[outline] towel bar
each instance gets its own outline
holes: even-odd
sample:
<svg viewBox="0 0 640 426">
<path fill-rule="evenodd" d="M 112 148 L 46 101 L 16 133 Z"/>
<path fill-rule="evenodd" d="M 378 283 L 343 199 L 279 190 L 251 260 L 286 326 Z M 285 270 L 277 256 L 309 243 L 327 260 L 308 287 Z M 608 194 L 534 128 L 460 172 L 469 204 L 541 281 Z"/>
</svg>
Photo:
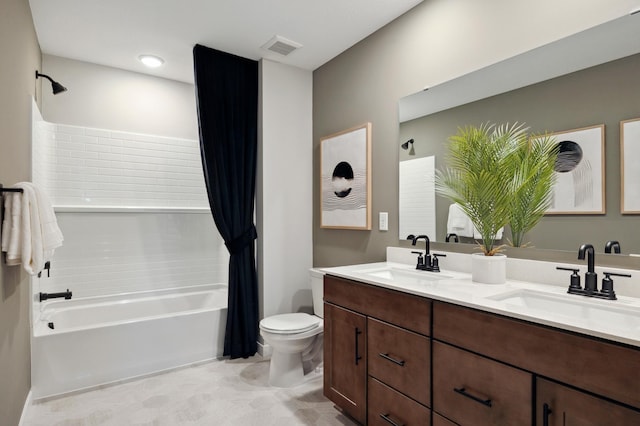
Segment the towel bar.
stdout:
<svg viewBox="0 0 640 426">
<path fill-rule="evenodd" d="M 23 191 L 23 189 L 21 188 L 4 188 L 1 183 L 0 186 L 0 192 L 18 192 L 22 193 Z"/>
</svg>

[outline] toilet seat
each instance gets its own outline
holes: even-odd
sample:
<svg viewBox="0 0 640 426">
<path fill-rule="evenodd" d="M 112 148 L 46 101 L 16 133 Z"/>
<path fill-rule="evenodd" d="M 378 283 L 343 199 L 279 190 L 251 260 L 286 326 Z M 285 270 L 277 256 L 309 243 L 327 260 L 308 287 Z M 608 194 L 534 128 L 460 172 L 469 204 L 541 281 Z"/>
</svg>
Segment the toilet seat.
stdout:
<svg viewBox="0 0 640 426">
<path fill-rule="evenodd" d="M 315 329 L 321 324 L 322 320 L 321 318 L 305 313 L 290 313 L 288 314 L 281 314 L 268 317 L 260 321 L 260 329 L 275 334 L 296 334 L 301 333 Z"/>
</svg>

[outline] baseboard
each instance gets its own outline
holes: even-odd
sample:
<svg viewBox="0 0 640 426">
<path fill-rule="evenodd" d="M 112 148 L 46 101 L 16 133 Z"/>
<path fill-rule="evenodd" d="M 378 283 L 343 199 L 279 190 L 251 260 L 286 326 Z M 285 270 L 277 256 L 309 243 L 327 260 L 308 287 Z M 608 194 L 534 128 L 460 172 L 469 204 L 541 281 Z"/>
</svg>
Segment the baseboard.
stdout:
<svg viewBox="0 0 640 426">
<path fill-rule="evenodd" d="M 272 354 L 273 350 L 269 344 L 258 342 L 258 353 L 265 359 L 270 359 L 270 358 Z"/>
<path fill-rule="evenodd" d="M 33 401 L 32 398 L 32 394 L 31 390 L 30 390 L 24 403 L 21 415 L 18 425 L 19 426 L 23 426 L 28 408 L 32 405 Z"/>
</svg>

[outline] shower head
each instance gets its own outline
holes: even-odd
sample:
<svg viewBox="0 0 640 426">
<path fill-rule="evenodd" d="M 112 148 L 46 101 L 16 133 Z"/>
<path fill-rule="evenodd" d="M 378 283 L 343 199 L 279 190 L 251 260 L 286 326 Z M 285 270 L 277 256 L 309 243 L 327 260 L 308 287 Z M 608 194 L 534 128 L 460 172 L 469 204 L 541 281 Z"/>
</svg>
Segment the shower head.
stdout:
<svg viewBox="0 0 640 426">
<path fill-rule="evenodd" d="M 43 77 L 47 79 L 51 82 L 53 94 L 55 95 L 68 90 L 67 89 L 67 88 L 63 86 L 59 83 L 47 75 L 39 73 L 36 69 L 35 76 L 36 74 L 36 79 L 40 77 Z"/>
</svg>

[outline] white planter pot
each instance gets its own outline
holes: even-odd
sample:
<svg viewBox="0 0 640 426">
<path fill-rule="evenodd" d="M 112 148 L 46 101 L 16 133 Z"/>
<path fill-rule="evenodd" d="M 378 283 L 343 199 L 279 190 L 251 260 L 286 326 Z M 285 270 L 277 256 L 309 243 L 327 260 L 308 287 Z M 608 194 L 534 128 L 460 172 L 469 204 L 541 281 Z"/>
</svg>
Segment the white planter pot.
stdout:
<svg viewBox="0 0 640 426">
<path fill-rule="evenodd" d="M 507 256 L 503 254 L 498 254 L 491 256 L 486 256 L 482 253 L 474 253 L 472 256 L 472 281 L 474 282 L 488 284 L 502 284 L 506 283 L 506 264 Z"/>
</svg>

